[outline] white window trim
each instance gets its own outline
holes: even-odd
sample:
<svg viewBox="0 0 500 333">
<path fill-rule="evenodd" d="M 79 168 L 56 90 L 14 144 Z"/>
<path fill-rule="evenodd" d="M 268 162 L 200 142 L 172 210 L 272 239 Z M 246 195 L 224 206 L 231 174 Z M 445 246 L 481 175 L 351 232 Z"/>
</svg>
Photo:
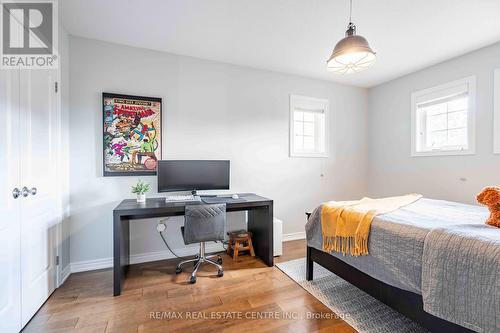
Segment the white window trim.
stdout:
<svg viewBox="0 0 500 333">
<path fill-rule="evenodd" d="M 411 157 L 428 156 L 442 156 L 465 155 L 471 155 L 475 154 L 475 146 L 476 136 L 475 132 L 476 124 L 475 126 L 476 112 L 476 76 L 470 76 L 461 79 L 437 86 L 415 92 L 411 94 Z M 468 101 L 468 125 L 467 129 L 468 133 L 468 150 L 439 150 L 420 152 L 417 151 L 416 127 L 417 128 L 416 106 L 418 98 L 423 95 L 427 95 L 434 92 L 451 88 L 461 84 L 467 84 L 469 96 Z"/>
<path fill-rule="evenodd" d="M 289 145 L 290 149 L 289 153 L 290 157 L 306 157 L 327 158 L 329 155 L 329 130 L 330 126 L 329 107 L 329 100 L 310 97 L 298 95 L 290 94 L 289 128 Z M 300 108 L 306 109 L 308 108 L 301 105 L 320 105 L 324 111 L 325 119 L 325 153 L 319 153 L 295 152 L 294 145 L 294 135 L 293 130 L 294 114 L 294 110 Z"/>
<path fill-rule="evenodd" d="M 494 154 L 500 154 L 500 67 L 499 69 L 495 69 L 494 74 L 494 133 Z"/>
</svg>

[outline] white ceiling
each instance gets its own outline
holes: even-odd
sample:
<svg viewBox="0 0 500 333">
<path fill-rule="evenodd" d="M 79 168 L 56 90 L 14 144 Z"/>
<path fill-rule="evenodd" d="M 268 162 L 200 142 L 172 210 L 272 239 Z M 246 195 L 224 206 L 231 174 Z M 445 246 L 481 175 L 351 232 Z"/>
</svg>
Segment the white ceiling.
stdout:
<svg viewBox="0 0 500 333">
<path fill-rule="evenodd" d="M 60 0 L 61 21 L 70 34 L 90 38 L 212 60 L 345 83 L 365 87 L 370 87 L 493 43 L 500 41 L 500 0 L 353 0 L 353 21 L 357 26 L 359 34 L 366 37 L 377 54 L 377 63 L 364 72 L 340 76 L 326 71 L 326 62 L 336 42 L 343 37 L 348 17 L 348 0 L 71 0 Z"/>
</svg>

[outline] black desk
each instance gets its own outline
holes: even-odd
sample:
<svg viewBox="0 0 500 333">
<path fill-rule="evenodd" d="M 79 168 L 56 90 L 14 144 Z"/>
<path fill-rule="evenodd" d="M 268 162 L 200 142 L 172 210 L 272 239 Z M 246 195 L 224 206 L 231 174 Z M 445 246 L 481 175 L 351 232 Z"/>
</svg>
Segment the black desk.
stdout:
<svg viewBox="0 0 500 333">
<path fill-rule="evenodd" d="M 146 203 L 139 204 L 133 199 L 124 200 L 113 210 L 113 252 L 114 296 L 120 295 L 122 288 L 124 278 L 129 265 L 130 233 L 130 220 L 135 219 L 139 219 L 172 216 L 180 216 L 184 214 L 186 204 L 200 204 L 200 202 L 188 203 L 183 202 L 171 203 L 166 203 L 164 198 L 152 198 L 146 200 Z M 228 212 L 235 211 L 248 211 L 248 230 L 252 232 L 253 236 L 252 240 L 256 255 L 260 257 L 268 266 L 273 266 L 273 201 L 269 199 L 253 194 L 239 194 L 239 196 L 246 199 L 246 202 L 227 203 L 226 209 Z"/>
</svg>

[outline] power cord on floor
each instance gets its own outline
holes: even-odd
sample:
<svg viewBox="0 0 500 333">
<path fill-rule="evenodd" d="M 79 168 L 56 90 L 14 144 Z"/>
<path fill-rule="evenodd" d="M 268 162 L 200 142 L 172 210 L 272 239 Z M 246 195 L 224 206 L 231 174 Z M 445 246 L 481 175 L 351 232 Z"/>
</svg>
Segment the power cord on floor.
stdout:
<svg viewBox="0 0 500 333">
<path fill-rule="evenodd" d="M 163 222 L 165 222 L 169 219 L 167 218 L 164 219 L 159 221 L 158 225 L 157 226 L 157 230 L 161 237 L 164 243 L 170 252 L 177 258 L 182 260 L 186 258 L 187 257 L 182 257 L 178 255 L 172 250 L 162 232 L 166 230 L 166 224 Z M 225 241 L 221 241 L 222 245 L 225 251 L 227 250 L 227 242 Z M 218 242 L 216 241 L 215 241 L 216 243 Z"/>
</svg>

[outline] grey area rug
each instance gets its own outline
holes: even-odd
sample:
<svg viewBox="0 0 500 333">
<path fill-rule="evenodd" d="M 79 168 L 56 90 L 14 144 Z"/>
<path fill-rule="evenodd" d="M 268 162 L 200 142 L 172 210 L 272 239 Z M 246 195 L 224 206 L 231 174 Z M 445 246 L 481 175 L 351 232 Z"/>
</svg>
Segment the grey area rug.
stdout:
<svg viewBox="0 0 500 333">
<path fill-rule="evenodd" d="M 276 266 L 350 325 L 359 332 L 366 333 L 409 332 L 428 332 L 426 329 L 381 302 L 349 283 L 342 279 L 316 263 L 314 265 L 314 278 L 312 282 L 305 279 L 306 269 L 306 259 L 303 258 L 276 264 Z"/>
</svg>

